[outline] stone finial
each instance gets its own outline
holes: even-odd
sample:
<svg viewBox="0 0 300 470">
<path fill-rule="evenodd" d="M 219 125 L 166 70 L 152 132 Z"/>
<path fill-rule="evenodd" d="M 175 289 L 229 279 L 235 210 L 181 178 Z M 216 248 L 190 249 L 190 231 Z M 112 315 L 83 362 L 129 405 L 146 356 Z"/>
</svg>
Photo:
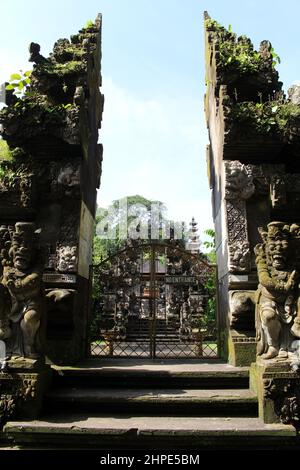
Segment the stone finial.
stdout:
<svg viewBox="0 0 300 470">
<path fill-rule="evenodd" d="M 268 59 L 272 57 L 272 53 L 271 52 L 272 48 L 272 44 L 268 40 L 264 40 L 260 43 L 260 47 L 259 52 L 261 56 L 265 59 Z"/>
<path fill-rule="evenodd" d="M 186 249 L 190 251 L 193 253 L 199 253 L 200 249 L 200 241 L 198 233 L 198 229 L 197 227 L 198 223 L 196 222 L 194 217 L 193 217 L 190 223 L 189 237 Z"/>
<path fill-rule="evenodd" d="M 31 42 L 29 46 L 30 57 L 29 58 L 29 62 L 33 62 L 37 64 L 41 64 L 47 62 L 47 59 L 43 57 L 40 53 L 40 45 L 36 43 L 32 42 Z"/>
<path fill-rule="evenodd" d="M 288 90 L 288 97 L 290 102 L 295 105 L 300 105 L 300 82 L 296 82 L 298 83 L 294 83 Z"/>
</svg>

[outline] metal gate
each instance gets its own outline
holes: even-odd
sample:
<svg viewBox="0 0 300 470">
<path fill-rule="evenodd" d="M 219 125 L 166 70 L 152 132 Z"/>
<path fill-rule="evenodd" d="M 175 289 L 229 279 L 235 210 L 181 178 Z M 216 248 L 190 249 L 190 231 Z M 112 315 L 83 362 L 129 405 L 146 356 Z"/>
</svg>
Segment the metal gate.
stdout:
<svg viewBox="0 0 300 470">
<path fill-rule="evenodd" d="M 194 254 L 186 250 L 177 241 L 144 243 L 131 239 L 124 248 L 98 265 L 93 267 L 93 279 L 99 293 L 98 298 L 94 300 L 94 318 L 92 326 L 91 356 L 158 358 L 182 358 L 217 357 L 217 336 L 215 305 L 215 266 L 209 264 L 204 255 Z"/>
</svg>

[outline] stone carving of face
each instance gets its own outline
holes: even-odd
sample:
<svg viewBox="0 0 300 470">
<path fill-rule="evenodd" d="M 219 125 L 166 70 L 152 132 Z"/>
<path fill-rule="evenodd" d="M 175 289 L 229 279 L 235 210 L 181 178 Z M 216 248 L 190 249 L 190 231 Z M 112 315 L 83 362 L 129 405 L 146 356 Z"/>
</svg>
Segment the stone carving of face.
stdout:
<svg viewBox="0 0 300 470">
<path fill-rule="evenodd" d="M 248 174 L 245 166 L 240 164 L 231 164 L 226 176 L 226 191 L 227 197 L 235 199 L 238 198 L 247 199 L 252 196 L 255 191 L 255 186 L 252 177 Z"/>
<path fill-rule="evenodd" d="M 36 236 L 39 231 L 35 231 L 35 227 L 33 223 L 27 222 L 17 222 L 15 226 L 15 230 L 13 231 L 11 248 L 9 253 L 13 260 L 13 264 L 15 268 L 21 271 L 25 271 L 29 269 L 36 251 Z"/>
<path fill-rule="evenodd" d="M 77 258 L 76 254 L 77 250 L 77 247 L 64 246 L 59 249 L 59 257 L 58 270 L 61 271 L 74 271 L 76 270 Z"/>
<path fill-rule="evenodd" d="M 32 259 L 33 251 L 33 242 L 20 235 L 15 236 L 13 241 L 12 250 L 14 267 L 21 271 L 26 271 L 30 267 Z"/>
<path fill-rule="evenodd" d="M 268 225 L 268 232 L 266 238 L 266 252 L 268 264 L 272 266 L 278 270 L 282 270 L 286 268 L 289 248 L 289 232 L 285 228 L 283 224 L 277 223 L 272 223 Z"/>
</svg>

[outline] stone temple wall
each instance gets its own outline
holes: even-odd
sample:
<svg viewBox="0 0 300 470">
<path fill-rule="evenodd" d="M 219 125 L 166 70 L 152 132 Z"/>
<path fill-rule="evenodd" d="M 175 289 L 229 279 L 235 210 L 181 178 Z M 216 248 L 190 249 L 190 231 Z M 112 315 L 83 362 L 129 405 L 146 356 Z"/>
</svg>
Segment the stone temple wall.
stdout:
<svg viewBox="0 0 300 470">
<path fill-rule="evenodd" d="M 210 142 L 207 152 L 207 158 L 216 235 L 218 274 L 219 315 L 221 355 L 235 365 L 250 365 L 256 358 L 255 319 L 255 297 L 258 281 L 254 247 L 261 242 L 260 227 L 265 228 L 270 222 L 279 221 L 285 224 L 300 223 L 300 109 L 299 90 L 293 86 L 289 91 L 289 98 L 285 97 L 275 68 L 276 56 L 270 43 L 264 40 L 256 52 L 251 42 L 246 36 L 238 37 L 232 32 L 225 29 L 205 13 L 206 75 L 206 85 L 205 106 Z"/>
<path fill-rule="evenodd" d="M 23 98 L 18 98 L 11 92 L 7 92 L 6 101 L 8 106 L 0 112 L 0 122 L 2 126 L 2 136 L 8 145 L 5 157 L 0 155 L 0 225 L 5 233 L 5 227 L 11 231 L 16 222 L 34 222 L 37 229 L 41 229 L 40 241 L 44 262 L 43 278 L 46 315 L 45 346 L 46 356 L 55 363 L 72 363 L 85 356 L 91 278 L 90 273 L 96 204 L 96 191 L 100 184 L 102 147 L 98 142 L 98 130 L 101 126 L 104 98 L 100 92 L 101 80 L 101 17 L 69 38 L 56 41 L 52 52 L 48 58 L 41 56 L 39 44 L 30 43 L 30 61 L 34 63 L 29 85 Z"/>
</svg>

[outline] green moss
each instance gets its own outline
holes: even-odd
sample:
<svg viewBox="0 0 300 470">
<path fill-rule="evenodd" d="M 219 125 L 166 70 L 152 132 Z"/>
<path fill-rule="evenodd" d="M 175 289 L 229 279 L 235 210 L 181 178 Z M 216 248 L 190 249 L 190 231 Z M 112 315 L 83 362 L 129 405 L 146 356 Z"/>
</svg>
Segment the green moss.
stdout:
<svg viewBox="0 0 300 470">
<path fill-rule="evenodd" d="M 27 155 L 25 151 L 21 148 L 17 147 L 11 151 L 11 152 L 12 159 L 17 159 L 25 157 Z"/>
<path fill-rule="evenodd" d="M 83 29 L 87 29 L 94 28 L 95 26 L 94 22 L 92 20 L 88 20 L 86 24 L 83 28 Z"/>
<path fill-rule="evenodd" d="M 87 52 L 83 49 L 82 48 L 73 46 L 65 49 L 66 52 L 72 54 L 74 59 L 79 60 L 81 60 L 86 53 Z"/>
<path fill-rule="evenodd" d="M 274 67 L 279 60 L 273 49 L 270 50 L 271 62 L 265 59 L 259 52 L 254 50 L 251 40 L 244 35 L 237 37 L 237 35 L 231 31 L 231 26 L 227 29 L 222 26 L 216 21 L 208 18 L 205 22 L 205 26 L 207 30 L 212 31 L 217 39 L 218 57 L 218 66 L 220 71 L 244 74 L 253 74 L 258 72 L 269 63 L 270 68 Z"/>
<path fill-rule="evenodd" d="M 16 176 L 17 176 L 15 172 L 12 168 L 7 165 L 3 164 L 0 163 L 0 182 L 11 183 L 15 177 Z"/>
<path fill-rule="evenodd" d="M 41 65 L 38 70 L 35 71 L 39 74 L 45 74 L 49 76 L 63 77 L 70 74 L 81 73 L 84 69 L 84 64 L 79 60 L 74 60 L 64 63 L 49 63 Z M 78 48 L 78 52 L 81 58 L 84 52 Z"/>
<path fill-rule="evenodd" d="M 265 103 L 259 103 L 247 102 L 239 103 L 231 107 L 229 113 L 229 120 L 239 123 L 239 126 L 245 126 L 256 133 L 263 135 L 269 134 L 269 133 L 282 135 L 284 137 L 288 137 L 293 127 L 300 127 L 300 106 L 289 103 L 284 103 L 273 101 L 269 101 Z"/>
<path fill-rule="evenodd" d="M 7 143 L 7 142 L 2 139 L 0 139 L 0 160 L 11 160 L 12 158 L 12 154 Z"/>
<path fill-rule="evenodd" d="M 71 103 L 63 105 L 53 105 L 46 100 L 36 100 L 35 97 L 31 98 L 25 97 L 25 99 L 19 102 L 17 106 L 3 108 L 0 112 L 0 122 L 4 123 L 5 126 L 18 125 L 18 134 L 26 133 L 29 128 L 31 133 L 38 132 L 45 129 L 58 126 L 60 127 L 64 125 L 67 114 L 67 112 L 74 107 Z M 16 150 L 17 157 L 21 155 L 22 151 Z"/>
<path fill-rule="evenodd" d="M 222 27 L 222 25 L 215 20 L 214 20 L 210 18 L 205 20 L 205 25 L 206 29 L 216 31 L 222 30 L 226 31 L 224 27 Z"/>
</svg>

